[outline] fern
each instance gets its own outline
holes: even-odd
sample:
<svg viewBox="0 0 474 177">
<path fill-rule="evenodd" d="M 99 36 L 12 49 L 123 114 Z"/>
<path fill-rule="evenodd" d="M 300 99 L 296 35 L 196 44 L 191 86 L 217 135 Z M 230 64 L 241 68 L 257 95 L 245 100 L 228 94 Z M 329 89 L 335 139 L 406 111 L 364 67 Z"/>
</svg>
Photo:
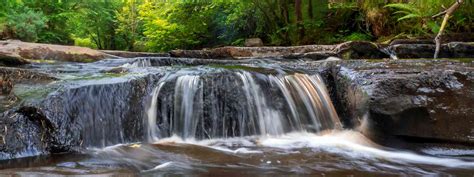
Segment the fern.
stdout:
<svg viewBox="0 0 474 177">
<path fill-rule="evenodd" d="M 383 7 L 387 8 L 391 8 L 399 10 L 394 13 L 395 14 L 406 14 L 398 19 L 399 22 L 400 21 L 408 19 L 415 19 L 422 18 L 423 16 L 421 12 L 416 6 L 412 4 L 400 3 L 392 3 L 394 4 L 389 4 Z"/>
<path fill-rule="evenodd" d="M 397 19 L 399 21 L 405 20 L 406 19 L 421 18 L 423 17 L 418 14 L 408 14 L 404 16 Z"/>
</svg>

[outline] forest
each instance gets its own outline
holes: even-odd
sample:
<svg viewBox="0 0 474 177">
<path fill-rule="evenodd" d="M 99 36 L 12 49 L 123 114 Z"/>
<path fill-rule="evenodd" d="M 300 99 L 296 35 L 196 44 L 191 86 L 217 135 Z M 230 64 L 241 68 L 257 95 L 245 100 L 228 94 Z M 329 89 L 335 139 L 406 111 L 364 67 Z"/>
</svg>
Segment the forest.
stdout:
<svg viewBox="0 0 474 177">
<path fill-rule="evenodd" d="M 474 176 L 474 0 L 0 0 L 0 176 L 307 176 Z"/>
<path fill-rule="evenodd" d="M 241 46 L 245 39 L 256 37 L 261 38 L 265 45 L 276 46 L 315 44 L 330 44 L 352 40 L 361 40 L 383 42 L 396 38 L 432 38 L 440 29 L 442 17 L 434 18 L 432 16 L 442 11 L 454 2 L 449 0 L 419 0 L 415 1 L 399 0 L 228 0 L 202 1 L 197 0 L 183 1 L 135 0 L 48 0 L 41 1 L 33 0 L 3 0 L 4 4 L 0 6 L 0 39 L 18 39 L 22 41 L 82 46 L 98 49 L 104 49 L 157 52 L 175 49 L 196 49 L 229 45 Z M 451 33 L 471 33 L 474 26 L 474 4 L 469 0 L 455 13 L 447 26 L 447 31 Z"/>
</svg>

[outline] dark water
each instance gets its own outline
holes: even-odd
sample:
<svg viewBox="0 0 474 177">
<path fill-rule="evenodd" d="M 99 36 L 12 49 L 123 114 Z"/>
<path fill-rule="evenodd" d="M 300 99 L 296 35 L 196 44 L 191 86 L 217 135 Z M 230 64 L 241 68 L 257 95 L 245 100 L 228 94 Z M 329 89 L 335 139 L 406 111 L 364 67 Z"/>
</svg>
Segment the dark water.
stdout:
<svg viewBox="0 0 474 177">
<path fill-rule="evenodd" d="M 189 140 L 184 141 L 180 138 L 174 137 L 160 140 L 153 144 L 134 144 L 120 145 L 99 149 L 90 149 L 83 154 L 71 155 L 58 155 L 46 157 L 29 158 L 3 162 L 2 166 L 7 169 L 0 171 L 2 175 L 14 174 L 19 175 L 88 175 L 106 176 L 113 175 L 142 175 L 159 176 L 180 175 L 203 176 L 213 175 L 220 176 L 248 176 L 297 175 L 331 175 L 344 176 L 348 175 L 367 176 L 388 175 L 392 176 L 407 175 L 446 175 L 450 174 L 463 176 L 472 175 L 474 164 L 472 157 L 473 151 L 461 151 L 442 149 L 425 149 L 433 155 L 422 155 L 411 152 L 403 152 L 378 146 L 372 143 L 361 135 L 352 131 L 335 131 L 318 135 L 311 133 L 291 133 L 278 136 L 217 139 L 197 141 Z"/>
<path fill-rule="evenodd" d="M 156 58 L 152 59 L 120 60 L 107 60 L 91 64 L 80 64 L 32 65 L 39 70 L 54 74 L 62 80 L 40 88 L 49 88 L 46 92 L 20 85 L 15 88 L 16 93 L 31 98 L 29 95 L 50 95 L 42 104 L 49 117 L 66 118 L 60 116 L 70 116 L 85 122 L 68 130 L 82 135 L 84 149 L 76 153 L 24 158 L 0 161 L 0 175 L 25 176 L 75 175 L 100 176 L 174 176 L 178 175 L 195 176 L 291 176 L 307 175 L 362 176 L 380 176 L 447 175 L 470 176 L 474 173 L 474 150 L 427 148 L 412 152 L 382 147 L 372 142 L 356 131 L 343 129 L 328 94 L 328 89 L 317 69 L 308 69 L 304 67 L 290 69 L 284 62 L 251 60 L 237 61 L 205 60 Z M 120 66 L 127 72 L 105 72 Z M 42 98 L 32 98 L 26 101 L 35 102 Z"/>
</svg>

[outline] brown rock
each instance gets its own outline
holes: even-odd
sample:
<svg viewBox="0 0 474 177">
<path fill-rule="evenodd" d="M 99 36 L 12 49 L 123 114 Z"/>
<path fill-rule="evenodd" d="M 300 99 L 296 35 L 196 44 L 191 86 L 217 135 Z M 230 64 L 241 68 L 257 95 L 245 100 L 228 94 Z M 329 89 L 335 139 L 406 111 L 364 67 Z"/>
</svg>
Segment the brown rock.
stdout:
<svg viewBox="0 0 474 177">
<path fill-rule="evenodd" d="M 246 39 L 244 45 L 246 47 L 259 47 L 263 46 L 263 43 L 261 39 L 259 38 L 248 38 L 250 39 Z"/>
<path fill-rule="evenodd" d="M 82 47 L 73 46 L 53 45 L 49 44 L 29 43 L 16 40 L 8 40 L 6 41 L 0 41 L 0 58 L 4 61 L 1 63 L 8 63 L 8 65 L 23 64 L 28 63 L 24 60 L 26 59 L 34 60 L 38 59 L 57 60 L 63 61 L 78 62 L 91 62 L 107 58 L 116 58 L 116 57 L 99 51 L 88 48 Z"/>
</svg>

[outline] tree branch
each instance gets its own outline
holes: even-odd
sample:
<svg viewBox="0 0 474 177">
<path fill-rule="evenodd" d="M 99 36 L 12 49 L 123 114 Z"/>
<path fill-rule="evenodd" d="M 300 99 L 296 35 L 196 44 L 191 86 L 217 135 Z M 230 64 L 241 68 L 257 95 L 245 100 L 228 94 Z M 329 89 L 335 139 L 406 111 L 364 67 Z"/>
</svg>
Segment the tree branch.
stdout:
<svg viewBox="0 0 474 177">
<path fill-rule="evenodd" d="M 456 0 L 456 2 L 449 8 L 444 11 L 433 16 L 433 18 L 440 16 L 444 14 L 445 15 L 439 31 L 436 37 L 435 38 L 436 47 L 434 57 L 435 59 L 438 58 L 439 53 L 441 46 L 441 38 L 444 32 L 444 30 L 450 17 L 460 6 L 463 2 L 465 0 Z"/>
</svg>

